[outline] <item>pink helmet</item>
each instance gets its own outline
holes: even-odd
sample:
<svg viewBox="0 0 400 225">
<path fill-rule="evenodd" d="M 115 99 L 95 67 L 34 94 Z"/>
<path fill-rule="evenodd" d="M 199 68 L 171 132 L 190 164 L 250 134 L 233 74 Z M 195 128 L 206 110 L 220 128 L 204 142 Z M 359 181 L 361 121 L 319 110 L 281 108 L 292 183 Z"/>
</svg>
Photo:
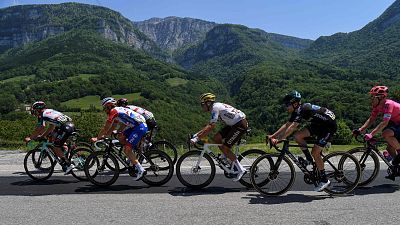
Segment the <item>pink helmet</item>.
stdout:
<svg viewBox="0 0 400 225">
<path fill-rule="evenodd" d="M 375 86 L 369 91 L 369 95 L 370 94 L 374 96 L 377 96 L 382 95 L 386 97 L 387 97 L 388 93 L 388 87 L 386 86 Z"/>
</svg>

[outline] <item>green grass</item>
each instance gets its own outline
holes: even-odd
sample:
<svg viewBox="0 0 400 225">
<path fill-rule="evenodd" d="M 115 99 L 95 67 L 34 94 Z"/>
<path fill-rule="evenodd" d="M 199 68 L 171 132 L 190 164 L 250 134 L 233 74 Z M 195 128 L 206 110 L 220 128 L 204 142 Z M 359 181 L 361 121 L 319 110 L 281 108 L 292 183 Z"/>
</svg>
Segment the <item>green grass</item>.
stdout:
<svg viewBox="0 0 400 225">
<path fill-rule="evenodd" d="M 89 109 L 90 105 L 94 105 L 93 106 L 98 109 L 101 109 L 101 103 L 100 96 L 96 95 L 89 95 L 91 96 L 86 96 L 81 98 L 75 99 L 70 100 L 65 102 L 62 102 L 61 105 L 64 106 L 71 108 Z M 129 93 L 131 94 L 119 95 L 113 95 L 112 97 L 117 98 L 115 99 L 122 98 L 126 98 L 130 101 L 136 100 L 142 98 L 139 93 Z"/>
<path fill-rule="evenodd" d="M 28 75 L 26 76 L 19 76 L 7 79 L 0 81 L 0 83 L 16 82 L 22 81 L 23 80 L 32 79 L 36 76 L 34 75 Z"/>
<path fill-rule="evenodd" d="M 180 78 L 170 78 L 165 81 L 169 84 L 169 85 L 173 87 L 186 84 L 188 81 L 188 80 Z"/>
</svg>

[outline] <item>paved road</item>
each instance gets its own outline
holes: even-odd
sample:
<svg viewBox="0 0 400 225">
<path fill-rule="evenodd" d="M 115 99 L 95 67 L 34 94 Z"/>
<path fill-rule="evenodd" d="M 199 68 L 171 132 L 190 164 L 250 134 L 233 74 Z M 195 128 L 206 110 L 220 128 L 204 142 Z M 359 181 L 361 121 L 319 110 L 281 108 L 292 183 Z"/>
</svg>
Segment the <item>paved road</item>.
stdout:
<svg viewBox="0 0 400 225">
<path fill-rule="evenodd" d="M 98 188 L 87 182 L 78 182 L 71 176 L 64 176 L 60 173 L 56 173 L 46 182 L 35 182 L 29 179 L 23 171 L 22 161 L 24 153 L 17 154 L 5 151 L 0 153 L 0 224 L 136 224 L 313 224 L 392 224 L 397 223 L 397 213 L 400 209 L 399 203 L 400 195 L 398 182 L 387 181 L 383 177 L 385 171 L 381 171 L 379 176 L 370 187 L 358 189 L 350 195 L 343 197 L 331 197 L 323 193 L 312 192 L 312 187 L 303 183 L 301 174 L 297 174 L 296 182 L 291 191 L 284 196 L 274 197 L 264 197 L 253 191 L 245 188 L 219 175 L 210 186 L 201 191 L 191 191 L 183 187 L 175 177 L 163 187 L 150 187 L 141 182 L 134 182 L 129 176 L 121 176 L 113 186 L 106 188 Z"/>
</svg>

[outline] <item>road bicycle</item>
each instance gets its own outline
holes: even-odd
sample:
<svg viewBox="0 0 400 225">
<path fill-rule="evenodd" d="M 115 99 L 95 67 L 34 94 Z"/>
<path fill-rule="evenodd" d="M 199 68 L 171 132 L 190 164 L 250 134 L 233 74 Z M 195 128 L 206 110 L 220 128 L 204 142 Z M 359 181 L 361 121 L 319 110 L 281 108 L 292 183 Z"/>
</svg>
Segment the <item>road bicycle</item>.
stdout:
<svg viewBox="0 0 400 225">
<path fill-rule="evenodd" d="M 101 143 L 106 148 L 101 151 L 96 151 L 89 155 L 84 167 L 85 173 L 89 181 L 98 186 L 108 186 L 113 184 L 118 179 L 119 175 L 122 171 L 121 166 L 126 170 L 128 169 L 130 176 L 135 176 L 136 170 L 130 166 L 126 158 L 121 156 L 120 153 L 121 148 L 115 145 L 112 138 L 107 138 L 98 141 L 94 144 L 98 145 Z M 141 153 L 135 152 L 138 156 L 139 161 L 146 171 L 146 173 L 142 179 L 144 183 L 154 186 L 160 186 L 168 182 L 172 177 L 174 169 L 174 166 L 170 157 L 166 152 L 154 149 Z"/>
<path fill-rule="evenodd" d="M 233 163 L 226 158 L 221 156 L 220 154 L 216 155 L 212 150 L 213 147 L 216 148 L 221 144 L 213 144 L 205 143 L 202 148 L 195 144 L 196 150 L 191 150 L 191 145 L 188 140 L 189 151 L 183 154 L 177 161 L 176 168 L 177 177 L 182 184 L 193 189 L 200 189 L 209 185 L 213 180 L 216 173 L 216 169 L 215 165 L 219 166 L 224 172 L 225 177 L 230 178 L 234 178 L 239 173 Z M 240 153 L 240 145 L 245 141 L 241 139 L 234 147 L 234 153 L 238 160 L 247 171 L 249 171 L 254 159 L 266 153 L 264 151 L 257 149 L 251 149 Z M 252 187 L 248 173 L 247 173 L 238 181 L 243 185 L 250 188 Z"/>
<path fill-rule="evenodd" d="M 29 177 L 33 179 L 42 181 L 46 180 L 51 177 L 54 171 L 56 165 L 58 162 L 61 166 L 61 161 L 59 157 L 55 155 L 53 151 L 54 145 L 45 138 L 41 138 L 36 146 L 34 146 L 32 150 L 28 151 L 24 158 L 24 168 Z M 87 179 L 84 172 L 84 165 L 87 158 L 93 151 L 90 149 L 81 147 L 77 148 L 75 144 L 77 133 L 73 133 L 67 141 L 67 151 L 62 148 L 64 151 L 64 155 L 75 167 L 71 172 L 72 175 L 79 180 L 83 181 Z"/>
<path fill-rule="evenodd" d="M 348 152 L 357 158 L 360 164 L 362 172 L 362 176 L 358 185 L 359 186 L 365 186 L 369 184 L 374 181 L 378 174 L 380 169 L 380 162 L 379 158 L 381 158 L 384 163 L 388 166 L 387 172 L 389 177 L 397 175 L 397 169 L 392 165 L 390 161 L 388 161 L 384 155 L 379 151 L 378 146 L 385 142 L 378 141 L 374 138 L 367 141 L 363 139 L 361 135 L 356 135 L 355 138 L 358 142 L 365 144 L 363 147 L 357 147 L 350 150 Z"/>
<path fill-rule="evenodd" d="M 283 147 L 281 148 L 274 144 L 269 140 L 270 148 L 274 147 L 280 154 L 265 154 L 256 159 L 251 168 L 250 174 L 251 182 L 256 190 L 261 194 L 273 196 L 281 195 L 288 191 L 292 186 L 296 177 L 296 173 L 293 162 L 297 165 L 304 174 L 304 182 L 308 184 L 313 184 L 316 188 L 320 179 L 319 171 L 314 162 L 311 171 L 297 159 L 289 150 L 290 147 L 300 147 L 302 146 L 289 144 L 289 140 L 281 140 L 279 143 L 283 142 Z M 326 174 L 331 183 L 324 191 L 332 195 L 337 195 L 349 193 L 357 186 L 361 176 L 361 167 L 356 158 L 351 154 L 344 152 L 335 152 L 327 155 L 326 156 L 322 154 Z"/>
</svg>

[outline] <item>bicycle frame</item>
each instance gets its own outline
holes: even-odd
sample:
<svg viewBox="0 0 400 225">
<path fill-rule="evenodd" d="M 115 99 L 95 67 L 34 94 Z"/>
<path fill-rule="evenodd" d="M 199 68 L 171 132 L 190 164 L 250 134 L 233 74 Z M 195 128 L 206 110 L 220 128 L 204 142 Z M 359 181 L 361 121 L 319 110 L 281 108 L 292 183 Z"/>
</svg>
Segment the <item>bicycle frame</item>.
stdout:
<svg viewBox="0 0 400 225">
<path fill-rule="evenodd" d="M 367 149 L 363 154 L 360 160 L 360 164 L 364 164 L 366 162 L 368 155 L 372 152 L 373 152 L 379 156 L 388 167 L 392 168 L 393 166 L 379 150 L 376 146 L 376 145 L 370 142 L 374 142 L 374 140 L 372 141 L 367 141 L 366 144 L 365 143 Z"/>
</svg>

